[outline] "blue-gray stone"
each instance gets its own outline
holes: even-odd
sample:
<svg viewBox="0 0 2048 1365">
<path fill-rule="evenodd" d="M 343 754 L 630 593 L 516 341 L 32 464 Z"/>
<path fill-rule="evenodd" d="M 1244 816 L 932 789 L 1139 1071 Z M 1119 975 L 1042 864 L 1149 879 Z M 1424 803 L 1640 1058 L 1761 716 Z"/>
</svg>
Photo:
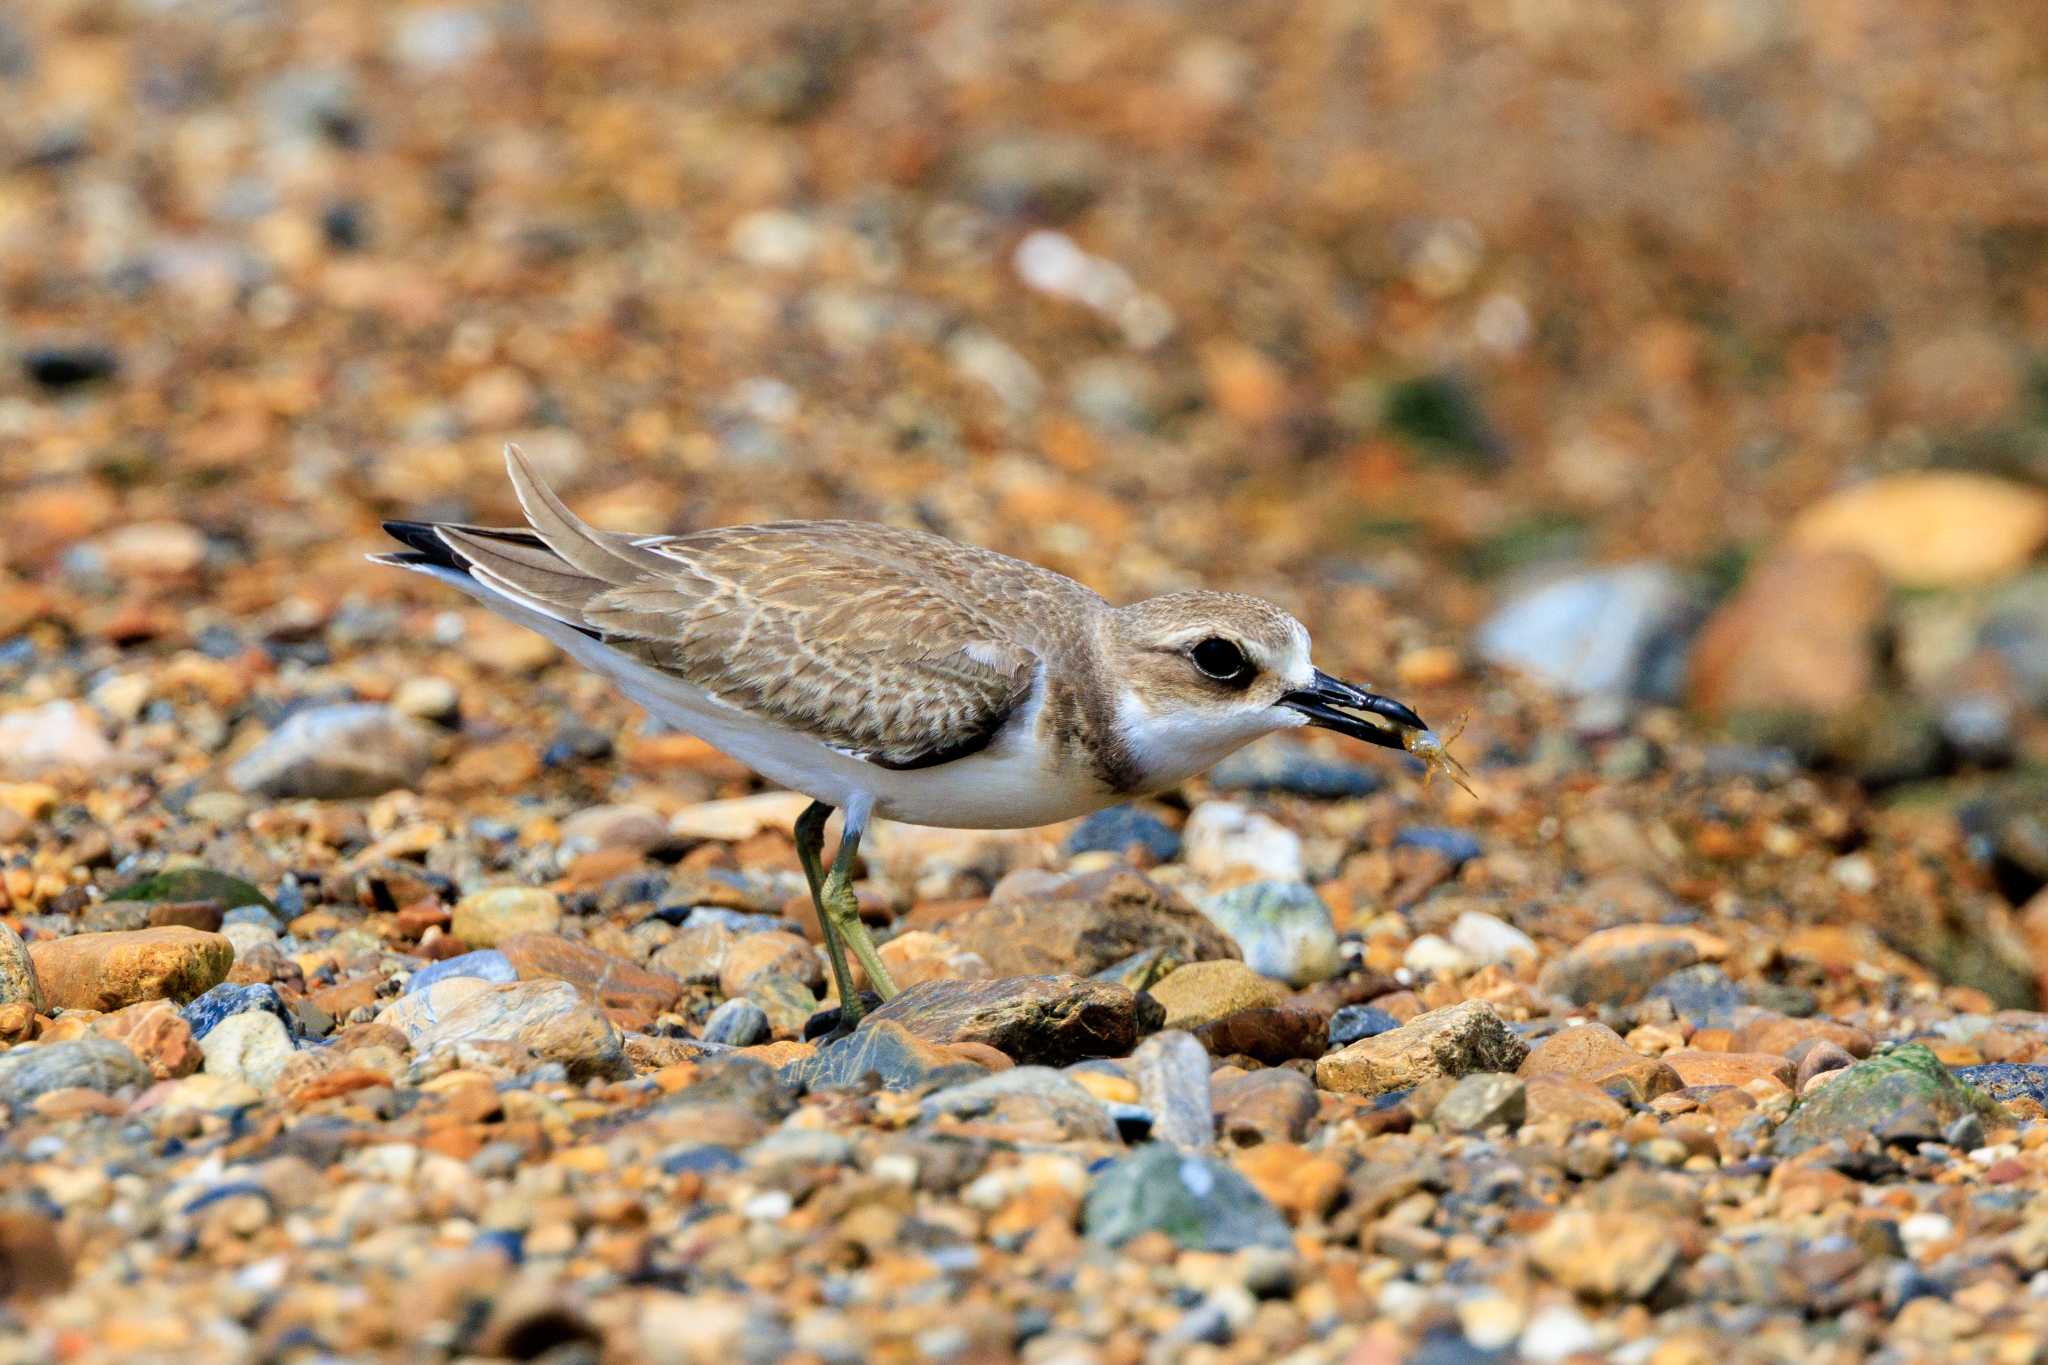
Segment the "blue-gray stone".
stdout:
<svg viewBox="0 0 2048 1365">
<path fill-rule="evenodd" d="M 1323 756 L 1286 741 L 1262 741 L 1245 747 L 1221 761 L 1209 774 L 1210 784 L 1220 791 L 1288 794 L 1323 799 L 1347 799 L 1373 795 L 1384 787 L 1386 779 L 1382 770 L 1361 761 Z"/>
<path fill-rule="evenodd" d="M 755 1001 L 744 998 L 731 998 L 719 1005 L 706 1020 L 703 1035 L 704 1041 L 736 1047 L 750 1046 L 766 1041 L 771 1032 L 767 1013 Z"/>
<path fill-rule="evenodd" d="M 1744 987 L 1730 979 L 1717 965 L 1700 964 L 1671 973 L 1650 988 L 1648 999 L 1668 1001 L 1678 1017 L 1696 1028 L 1733 1027 L 1734 1011 L 1752 1002 Z"/>
<path fill-rule="evenodd" d="M 747 912 L 708 906 L 692 907 L 677 923 L 688 928 L 699 928 L 711 925 L 723 927 L 739 934 L 749 934 L 774 931 L 801 933 L 801 927 L 782 916 Z M 659 914 L 664 918 L 668 915 L 665 910 Z"/>
<path fill-rule="evenodd" d="M 1071 1078 L 1051 1068 L 1026 1065 L 995 1073 L 986 1073 L 934 1093 L 920 1103 L 920 1116 L 926 1123 L 942 1118 L 970 1121 L 1025 1124 L 1040 1129 L 1051 1127 L 1066 1140 L 1108 1142 L 1118 1137 L 1119 1127 L 1110 1109 Z"/>
<path fill-rule="evenodd" d="M 409 995 L 424 990 L 441 981 L 465 977 L 481 979 L 496 984 L 512 983 L 518 979 L 516 969 L 502 953 L 494 949 L 484 949 L 433 962 L 413 973 L 404 992 Z"/>
<path fill-rule="evenodd" d="M 1332 1013 L 1328 1027 L 1329 1046 L 1339 1048 L 1364 1038 L 1374 1037 L 1399 1027 L 1401 1022 L 1385 1010 L 1362 1004 L 1343 1006 Z"/>
<path fill-rule="evenodd" d="M 1478 838 L 1463 830 L 1445 827 L 1420 826 L 1406 828 L 1397 832 L 1393 842 L 1395 847 L 1414 847 L 1436 852 L 1456 867 L 1480 856 L 1483 850 Z"/>
<path fill-rule="evenodd" d="M 1086 1198 L 1083 1217 L 1085 1234 L 1093 1240 L 1117 1247 L 1148 1231 L 1162 1231 L 1184 1249 L 1226 1252 L 1252 1247 L 1288 1248 L 1292 1243 L 1289 1225 L 1276 1208 L 1230 1165 L 1203 1156 L 1178 1152 L 1164 1145 L 1150 1145 L 1109 1165 L 1097 1174 Z"/>
<path fill-rule="evenodd" d="M 692 1172 L 707 1174 L 738 1170 L 744 1165 L 738 1154 L 726 1147 L 711 1145 L 691 1145 L 672 1150 L 660 1158 L 661 1169 L 668 1174 Z"/>
<path fill-rule="evenodd" d="M 77 1087 L 109 1094 L 128 1085 L 145 1086 L 151 1079 L 149 1071 L 131 1050 L 113 1039 L 87 1037 L 13 1048 L 0 1055 L 0 1103 L 18 1110 L 50 1091 Z"/>
<path fill-rule="evenodd" d="M 988 1074 L 982 1067 L 967 1062 L 932 1064 L 932 1047 L 918 1039 L 897 1023 L 866 1024 L 851 1034 L 826 1045 L 811 1056 L 784 1066 L 779 1074 L 785 1082 L 801 1091 L 861 1086 L 871 1074 L 884 1090 L 913 1090 L 929 1086 L 965 1083 Z"/>
<path fill-rule="evenodd" d="M 1674 700 L 1677 694 L 1687 636 L 1698 610 L 1682 579 L 1668 566 L 1646 562 L 1569 574 L 1514 595 L 1480 626 L 1475 638 L 1479 653 L 1489 664 L 1518 668 L 1563 695 Z"/>
<path fill-rule="evenodd" d="M 302 1031 L 300 1022 L 275 987 L 267 984 L 239 984 L 224 982 L 213 987 L 186 1005 L 181 1012 L 195 1040 L 205 1038 L 223 1019 L 254 1010 L 274 1014 L 285 1026 L 288 1034 L 296 1043 Z"/>
<path fill-rule="evenodd" d="M 1158 863 L 1171 863 L 1181 856 L 1182 842 L 1180 834 L 1154 814 L 1129 805 L 1120 805 L 1101 810 L 1089 816 L 1070 833 L 1063 849 L 1069 855 L 1093 851 L 1103 851 L 1121 854 L 1134 844 L 1144 849 Z"/>
<path fill-rule="evenodd" d="M 1246 964 L 1258 973 L 1304 986 L 1328 979 L 1343 967 L 1339 942 L 1330 911 L 1312 887 L 1298 882 L 1268 881 L 1241 885 L 1204 899 L 1197 904 L 1202 913 L 1236 942 Z"/>
<path fill-rule="evenodd" d="M 1957 1079 L 1982 1091 L 2000 1103 L 2021 1098 L 2029 1098 L 2048 1107 L 2048 1064 L 1990 1063 L 1957 1068 L 1954 1073 Z"/>
</svg>

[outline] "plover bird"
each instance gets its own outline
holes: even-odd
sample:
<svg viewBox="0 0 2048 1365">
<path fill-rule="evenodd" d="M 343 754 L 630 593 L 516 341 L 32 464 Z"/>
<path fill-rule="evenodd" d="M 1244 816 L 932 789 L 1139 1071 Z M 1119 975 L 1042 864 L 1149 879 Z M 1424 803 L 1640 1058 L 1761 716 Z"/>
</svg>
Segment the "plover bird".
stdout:
<svg viewBox="0 0 2048 1365">
<path fill-rule="evenodd" d="M 845 955 L 850 950 L 884 1000 L 895 990 L 858 913 L 850 876 L 863 833 L 872 818 L 959 828 L 1017 828 L 1052 823 L 1175 786 L 1259 736 L 1314 725 L 1388 748 L 1410 748 L 1438 767 L 1442 747 L 1411 708 L 1316 669 L 1307 630 L 1288 613 L 1254 596 L 1210 591 L 1177 592 L 1117 608 L 1077 581 L 1024 561 L 915 530 L 848 521 L 788 521 L 663 536 L 599 531 L 571 513 L 514 446 L 507 449 L 509 475 L 529 525 L 515 529 L 391 520 L 384 528 L 409 549 L 372 560 L 428 574 L 552 640 L 664 722 L 704 739 L 778 784 L 813 798 L 794 830 L 847 1027 L 862 1013 Z M 829 866 L 822 861 L 826 823 L 835 808 L 843 813 L 842 836 Z"/>
</svg>

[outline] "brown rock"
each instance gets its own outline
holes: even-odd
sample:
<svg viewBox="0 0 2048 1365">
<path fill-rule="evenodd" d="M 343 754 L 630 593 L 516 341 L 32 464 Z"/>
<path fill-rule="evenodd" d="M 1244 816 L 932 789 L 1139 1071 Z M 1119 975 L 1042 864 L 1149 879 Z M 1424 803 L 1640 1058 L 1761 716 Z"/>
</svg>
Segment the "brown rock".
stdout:
<svg viewBox="0 0 2048 1365">
<path fill-rule="evenodd" d="M 1211 1094 L 1219 1139 L 1242 1147 L 1267 1142 L 1302 1142 L 1309 1136 L 1320 1108 L 1315 1087 L 1303 1073 L 1287 1068 L 1274 1068 L 1222 1076 L 1212 1081 Z"/>
<path fill-rule="evenodd" d="M 1149 992 L 1166 1011 L 1165 1027 L 1193 1030 L 1243 1010 L 1275 1007 L 1283 1003 L 1289 994 L 1285 985 L 1259 974 L 1235 958 L 1194 962 L 1175 970 L 1154 985 Z"/>
<path fill-rule="evenodd" d="M 364 975 L 310 992 L 307 998 L 315 1006 L 337 1020 L 345 1020 L 358 1009 L 377 1005 L 382 978 L 375 975 Z"/>
<path fill-rule="evenodd" d="M 1663 1054 L 1661 1059 L 1677 1073 L 1684 1086 L 1741 1086 L 1759 1078 L 1768 1078 L 1790 1088 L 1796 1075 L 1793 1063 L 1781 1056 L 1769 1053 L 1708 1052 L 1681 1049 Z"/>
<path fill-rule="evenodd" d="M 1561 1122 L 1574 1127 L 1581 1123 L 1593 1123 L 1605 1127 L 1618 1127 L 1629 1117 L 1628 1109 L 1598 1086 L 1556 1074 L 1525 1078 L 1525 1123 Z"/>
<path fill-rule="evenodd" d="M 986 980 L 995 975 L 979 954 L 962 948 L 937 934 L 922 930 L 910 930 L 879 945 L 878 952 L 895 986 L 900 990 L 932 980 Z M 865 969 L 849 955 L 849 966 L 857 989 L 869 989 Z M 827 983 L 835 986 L 830 998 L 836 1000 L 836 983 Z"/>
<path fill-rule="evenodd" d="M 1061 1065 L 1091 1057 L 1126 1055 L 1140 1035 L 1138 999 L 1124 987 L 1083 978 L 1056 975 L 1008 978 L 985 982 L 933 981 L 905 990 L 867 1016 L 860 1027 L 884 1021 L 898 1022 L 912 1034 L 933 1043 L 986 1043 L 1019 1064 Z"/>
<path fill-rule="evenodd" d="M 140 930 L 80 935 L 32 943 L 29 950 L 46 999 L 54 1007 L 109 1011 L 146 1000 L 169 998 L 184 1003 L 224 980 L 234 960 L 234 946 L 223 936 L 183 927 L 160 927 Z"/>
<path fill-rule="evenodd" d="M 945 938 L 981 956 L 996 976 L 1066 973 L 1091 976 L 1144 949 L 1159 947 L 1172 959 L 1186 963 L 1241 956 L 1233 941 L 1181 897 L 1137 873 L 1118 869 L 1068 879 L 1050 890 L 1020 899 L 995 902 L 952 919 L 942 927 Z"/>
<path fill-rule="evenodd" d="M 1773 1014 L 1764 1014 L 1747 1021 L 1737 1031 L 1734 1042 L 1735 1050 L 1748 1052 L 1769 1053 L 1790 1057 L 1801 1044 L 1815 1039 L 1830 1042 L 1858 1059 L 1871 1055 L 1874 1043 L 1869 1033 L 1856 1027 L 1825 1019 L 1795 1018 Z"/>
<path fill-rule="evenodd" d="M 224 906 L 219 900 L 206 899 L 190 901 L 168 901 L 151 903 L 146 923 L 152 927 L 171 927 L 180 926 L 216 933 L 221 927 L 224 915 Z"/>
<path fill-rule="evenodd" d="M 1639 1104 L 1683 1087 L 1677 1072 L 1661 1060 L 1644 1057 L 1634 1052 L 1619 1035 L 1605 1025 L 1590 1023 L 1566 1028 L 1539 1043 L 1522 1062 L 1518 1073 L 1524 1077 L 1559 1075 L 1601 1087 L 1622 1086 Z"/>
<path fill-rule="evenodd" d="M 621 1027 L 644 1031 L 663 1012 L 673 1006 L 685 988 L 680 980 L 551 933 L 520 933 L 500 941 L 497 948 L 510 961 L 521 980 L 548 979 L 567 981 L 587 1000 L 606 1010 Z"/>
<path fill-rule="evenodd" d="M 61 1234 L 58 1222 L 41 1214 L 17 1209 L 0 1210 L 0 1298 L 29 1303 L 68 1290 L 73 1278 L 72 1254 Z"/>
<path fill-rule="evenodd" d="M 163 1080 L 186 1076 L 198 1069 L 204 1057 L 178 1007 L 167 1000 L 158 999 L 129 1006 L 92 1020 L 91 1031 L 124 1044 L 147 1066 L 154 1080 Z"/>
<path fill-rule="evenodd" d="M 1316 1081 L 1323 1089 L 1368 1094 L 1404 1090 L 1441 1077 L 1455 1078 L 1479 1071 L 1514 1071 L 1528 1054 L 1527 1046 L 1510 1032 L 1495 1011 L 1483 1002 L 1467 1001 L 1424 1013 L 1399 1028 L 1355 1042 L 1317 1062 Z"/>
<path fill-rule="evenodd" d="M 1539 990 L 1562 996 L 1578 1004 L 1623 1004 L 1642 999 L 1652 986 L 1669 974 L 1700 962 L 1725 957 L 1726 943 L 1710 935 L 1688 928 L 1650 924 L 1631 924 L 1599 931 L 1587 936 L 1561 957 L 1551 962 L 1539 976 Z"/>
<path fill-rule="evenodd" d="M 729 997 L 745 993 L 749 982 L 759 975 L 773 972 L 798 980 L 814 990 L 823 984 L 825 973 L 818 952 L 801 935 L 779 930 L 768 930 L 743 935 L 731 944 L 723 956 L 718 977 L 721 990 Z"/>
<path fill-rule="evenodd" d="M 1248 1056 L 1270 1065 L 1298 1058 L 1319 1058 L 1328 1046 L 1327 1017 L 1320 1012 L 1291 1002 L 1275 1006 L 1241 1010 L 1193 1029 L 1194 1036 L 1215 1057 Z"/>
<path fill-rule="evenodd" d="M 1752 571 L 1741 590 L 1709 619 L 1692 649 L 1688 692 L 1694 705 L 1711 714 L 1794 711 L 1828 716 L 1846 712 L 1874 690 L 1877 639 L 1888 601 L 1888 588 L 1877 564 L 1864 554 L 1842 550 L 1784 551 Z"/>
<path fill-rule="evenodd" d="M 1666 1220 L 1627 1212 L 1596 1213 L 1581 1209 L 1565 1209 L 1529 1241 L 1529 1257 L 1549 1278 L 1581 1295 L 1600 1300 L 1640 1300 L 1648 1297 L 1678 1260 L 1680 1247 Z"/>
<path fill-rule="evenodd" d="M 1954 588 L 1999 580 L 2023 569 L 2048 540 L 2048 492 L 2018 483 L 1961 470 L 1894 474 L 1841 491 L 1802 511 L 1789 527 L 1788 540 L 1806 552 L 1854 552 L 1868 557 L 1895 583 L 1905 587 Z"/>
</svg>

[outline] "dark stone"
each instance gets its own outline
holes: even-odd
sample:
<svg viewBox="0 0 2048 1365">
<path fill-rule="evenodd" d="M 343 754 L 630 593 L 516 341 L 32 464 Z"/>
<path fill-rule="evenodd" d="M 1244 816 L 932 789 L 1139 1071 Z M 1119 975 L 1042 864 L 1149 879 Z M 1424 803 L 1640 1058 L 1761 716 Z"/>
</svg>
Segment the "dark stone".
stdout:
<svg viewBox="0 0 2048 1365">
<path fill-rule="evenodd" d="M 865 1086 L 871 1075 L 877 1088 L 896 1091 L 960 1084 L 985 1077 L 989 1072 L 974 1063 L 958 1060 L 931 1039 L 917 1035 L 900 1023 L 870 1016 L 851 1034 L 821 1047 L 814 1055 L 783 1067 L 780 1074 L 787 1083 L 801 1091 Z"/>
<path fill-rule="evenodd" d="M 1210 772 L 1209 781 L 1217 790 L 1288 794 L 1328 800 L 1356 798 L 1377 794 L 1387 781 L 1382 771 L 1362 761 L 1325 757 L 1283 740 L 1252 744 L 1227 757 Z"/>
<path fill-rule="evenodd" d="M 1407 828 L 1397 832 L 1393 844 L 1396 848 L 1417 848 L 1435 852 L 1456 867 L 1480 856 L 1483 850 L 1477 838 L 1465 831 L 1454 828 L 1424 826 Z"/>
<path fill-rule="evenodd" d="M 1319 1100 L 1314 1083 L 1300 1072 L 1287 1068 L 1273 1068 L 1226 1077 L 1212 1082 L 1212 1100 L 1218 1137 L 1242 1147 L 1268 1142 L 1302 1142 L 1309 1134 L 1319 1111 Z"/>
<path fill-rule="evenodd" d="M 1129 804 L 1103 809 L 1088 817 L 1070 833 L 1063 846 L 1068 856 L 1098 850 L 1124 855 L 1133 845 L 1140 847 L 1157 863 L 1169 863 L 1179 859 L 1183 846 L 1180 834 L 1155 815 Z"/>
<path fill-rule="evenodd" d="M 116 352 L 108 346 L 91 343 L 31 347 L 20 357 L 24 372 L 30 381 L 47 390 L 61 391 L 112 378 L 121 367 Z"/>
<path fill-rule="evenodd" d="M 665 1154 L 660 1158 L 660 1167 L 665 1174 L 679 1174 L 690 1172 L 709 1174 L 738 1170 L 744 1164 L 739 1156 L 729 1148 L 710 1145 L 694 1145 L 681 1148 Z"/>
<path fill-rule="evenodd" d="M 1118 1138 L 1121 1125 L 1114 1112 L 1066 1075 L 1048 1068 L 1029 1066 L 984 1075 L 936 1092 L 920 1102 L 920 1116 L 926 1123 L 942 1118 L 974 1123 L 1024 1125 L 1054 1129 L 1063 1140 L 1107 1142 Z"/>
<path fill-rule="evenodd" d="M 1327 1047 L 1343 1047 L 1364 1038 L 1373 1037 L 1399 1027 L 1401 1022 L 1386 1011 L 1369 1005 L 1355 1004 L 1341 1007 L 1330 1017 L 1327 1030 Z"/>
<path fill-rule="evenodd" d="M 703 1036 L 706 1041 L 737 1047 L 749 1046 L 767 1041 L 771 1031 L 765 1011 L 754 1001 L 743 998 L 726 999 L 705 1021 Z"/>
<path fill-rule="evenodd" d="M 296 1041 L 301 1038 L 302 1028 L 299 1020 L 273 985 L 264 984 L 240 984 L 222 982 L 191 1001 L 181 1012 L 195 1040 L 203 1038 L 224 1019 L 237 1014 L 259 1010 L 273 1014 L 285 1025 L 288 1033 Z"/>
<path fill-rule="evenodd" d="M 1322 1055 L 1329 1042 L 1329 1024 L 1320 1012 L 1300 1005 L 1284 1004 L 1242 1010 L 1194 1029 L 1194 1035 L 1214 1057 L 1245 1055 L 1270 1065 L 1297 1058 L 1313 1058 Z"/>
<path fill-rule="evenodd" d="M 920 1038 L 939 1043 L 979 1042 L 993 1046 L 1021 1064 L 1062 1065 L 1088 1057 L 1128 1055 L 1139 1038 L 1139 1000 L 1131 991 L 1113 984 L 1070 976 L 1044 975 L 981 981 L 935 980 L 910 987 L 864 1019 L 854 1037 L 887 1023 L 899 1023 Z"/>
<path fill-rule="evenodd" d="M 839 1033 L 842 1009 L 839 1005 L 832 1005 L 809 1016 L 802 1031 L 803 1041 L 810 1041 Z M 867 990 L 860 993 L 864 1011 L 872 1011 L 882 1003 L 878 992 Z"/>
</svg>

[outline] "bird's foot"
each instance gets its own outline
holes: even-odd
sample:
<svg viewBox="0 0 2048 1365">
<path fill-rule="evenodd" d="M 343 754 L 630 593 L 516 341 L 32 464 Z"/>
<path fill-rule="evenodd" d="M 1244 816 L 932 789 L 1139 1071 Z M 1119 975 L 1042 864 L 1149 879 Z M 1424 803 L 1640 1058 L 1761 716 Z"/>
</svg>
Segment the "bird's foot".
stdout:
<svg viewBox="0 0 2048 1365">
<path fill-rule="evenodd" d="M 858 1007 L 850 1012 L 839 1005 L 834 1005 L 814 1013 L 806 1022 L 803 1032 L 804 1041 L 827 1045 L 850 1035 L 866 1014 L 883 1003 L 880 996 L 871 991 L 860 992 Z"/>
</svg>

